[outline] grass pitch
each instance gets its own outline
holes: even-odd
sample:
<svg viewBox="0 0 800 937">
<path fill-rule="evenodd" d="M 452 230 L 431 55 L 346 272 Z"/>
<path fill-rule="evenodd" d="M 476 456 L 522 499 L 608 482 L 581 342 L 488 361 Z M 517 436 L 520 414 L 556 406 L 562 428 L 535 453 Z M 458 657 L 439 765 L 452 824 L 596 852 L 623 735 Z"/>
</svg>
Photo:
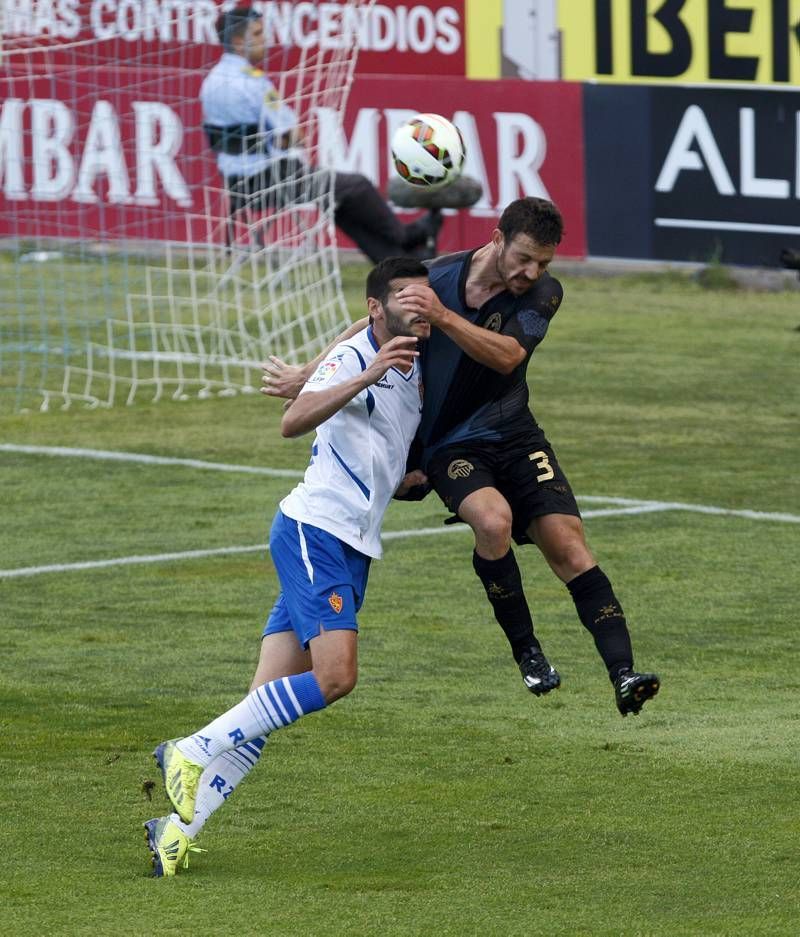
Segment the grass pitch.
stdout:
<svg viewBox="0 0 800 937">
<path fill-rule="evenodd" d="M 566 935 L 793 935 L 798 931 L 798 698 L 796 608 L 800 499 L 797 457 L 799 310 L 794 296 L 706 291 L 678 276 L 603 280 L 566 279 L 566 300 L 530 367 L 534 407 L 587 513 L 587 534 L 628 615 L 639 665 L 662 674 L 662 694 L 637 718 L 620 719 L 602 667 L 565 591 L 530 546 L 518 554 L 544 647 L 564 678 L 561 689 L 538 701 L 525 691 L 470 566 L 470 537 L 464 529 L 437 534 L 446 513 L 433 495 L 419 505 L 392 505 L 385 529 L 411 534 L 387 541 L 386 558 L 374 567 L 361 622 L 361 680 L 352 696 L 274 736 L 258 768 L 209 823 L 199 844 L 210 850 L 174 881 L 152 881 L 140 823 L 167 810 L 159 785 L 148 801 L 146 782 L 157 779 L 149 752 L 161 739 L 193 730 L 242 696 L 256 660 L 261 623 L 277 591 L 275 575 L 262 549 L 276 504 L 293 482 L 286 478 L 0 450 L 3 504 L 0 571 L 244 546 L 245 552 L 0 578 L 0 664 L 3 869 L 0 878 L 3 932 L 139 935 L 165 930 L 210 935 Z M 0 418 L 0 443 L 121 451 L 301 471 L 311 440 L 281 441 L 277 401 L 242 398 Z M 364 266 L 346 270 L 353 312 L 359 314 Z M 636 500 L 647 512 L 592 514 L 620 507 L 609 498 Z"/>
</svg>

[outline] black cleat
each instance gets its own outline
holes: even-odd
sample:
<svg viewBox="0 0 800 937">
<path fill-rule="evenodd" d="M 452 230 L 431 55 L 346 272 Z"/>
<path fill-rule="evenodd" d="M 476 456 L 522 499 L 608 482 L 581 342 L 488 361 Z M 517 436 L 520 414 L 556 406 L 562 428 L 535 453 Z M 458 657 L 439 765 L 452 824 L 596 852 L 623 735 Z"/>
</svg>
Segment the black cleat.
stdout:
<svg viewBox="0 0 800 937">
<path fill-rule="evenodd" d="M 548 662 L 541 650 L 530 649 L 523 652 L 522 656 L 519 662 L 519 668 L 522 675 L 523 681 L 530 692 L 537 696 L 545 694 L 560 686 L 560 677 L 558 673 Z"/>
<path fill-rule="evenodd" d="M 615 694 L 617 707 L 624 718 L 629 713 L 638 714 L 646 701 L 654 697 L 660 689 L 660 679 L 655 673 L 640 673 L 627 670 L 620 673 L 614 682 Z"/>
</svg>

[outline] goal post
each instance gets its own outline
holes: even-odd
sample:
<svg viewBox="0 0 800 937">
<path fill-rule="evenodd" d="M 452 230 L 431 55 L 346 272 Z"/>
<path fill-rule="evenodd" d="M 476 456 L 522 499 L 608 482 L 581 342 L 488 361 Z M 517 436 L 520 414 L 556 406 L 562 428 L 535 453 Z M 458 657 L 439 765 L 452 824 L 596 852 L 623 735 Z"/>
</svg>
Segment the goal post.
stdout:
<svg viewBox="0 0 800 937">
<path fill-rule="evenodd" d="M 254 392 L 260 386 L 260 363 L 272 353 L 294 362 L 317 354 L 350 320 L 341 289 L 330 185 L 303 185 L 303 202 L 288 204 L 266 191 L 260 210 L 241 208 L 234 213 L 203 126 L 199 96 L 200 83 L 221 54 L 214 27 L 218 13 L 235 5 L 203 0 L 73 0 L 64 4 L 0 1 L 0 412 L 115 404 Z M 258 2 L 268 42 L 266 72 L 297 116 L 309 183 L 330 173 L 319 127 L 339 130 L 353 76 L 360 36 L 368 26 L 373 0 L 340 0 L 336 3 Z M 309 17 L 314 7 L 327 25 L 315 44 L 298 40 L 297 17 Z"/>
</svg>

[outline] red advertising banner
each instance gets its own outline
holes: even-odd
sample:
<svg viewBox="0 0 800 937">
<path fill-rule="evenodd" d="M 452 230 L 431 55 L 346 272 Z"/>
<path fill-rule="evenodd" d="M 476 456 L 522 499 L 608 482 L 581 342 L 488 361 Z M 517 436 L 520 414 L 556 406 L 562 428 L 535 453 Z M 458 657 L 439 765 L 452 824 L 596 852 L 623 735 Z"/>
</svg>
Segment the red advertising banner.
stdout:
<svg viewBox="0 0 800 937">
<path fill-rule="evenodd" d="M 71 237 L 186 241 L 196 237 L 190 220 L 208 212 L 205 187 L 221 187 L 215 164 L 202 130 L 197 94 L 204 73 L 180 69 L 146 76 L 140 67 L 127 68 L 79 68 L 44 79 L 28 76 L 0 79 L 0 237 Z M 316 108 L 319 149 L 338 170 L 363 172 L 383 190 L 390 172 L 388 142 L 395 127 L 414 112 L 436 110 L 461 129 L 468 150 L 465 172 L 481 181 L 485 195 L 476 206 L 447 218 L 439 249 L 452 250 L 484 242 L 504 205 L 523 194 L 551 197 L 565 213 L 566 233 L 560 253 L 579 257 L 586 253 L 581 85 L 555 82 L 540 84 L 515 80 L 481 82 L 457 78 L 436 78 L 434 95 L 430 79 L 360 76 L 353 86 L 342 135 L 334 112 Z"/>
<path fill-rule="evenodd" d="M 346 139 L 337 145 L 335 165 L 343 171 L 361 171 L 383 189 L 391 171 L 389 145 L 393 129 L 416 112 L 435 111 L 455 123 L 464 137 L 467 154 L 464 173 L 480 180 L 485 195 L 473 208 L 455 213 L 445 222 L 439 244 L 442 251 L 474 246 L 487 240 L 495 221 L 506 204 L 520 196 L 531 195 L 549 198 L 558 204 L 565 218 L 565 236 L 559 253 L 577 258 L 586 254 L 584 175 L 584 146 L 582 124 L 582 85 L 557 82 L 536 83 L 518 80 L 482 81 L 444 79 L 407 78 L 401 82 L 378 76 L 360 76 L 353 86 L 344 123 Z"/>
<path fill-rule="evenodd" d="M 50 65 L 80 66 L 100 63 L 145 64 L 160 68 L 206 69 L 220 52 L 214 24 L 220 10 L 233 8 L 238 3 L 210 0 L 6 0 L 2 47 L 6 58 L 24 51 L 47 53 Z M 323 54 L 358 44 L 359 50 L 358 73 L 465 75 L 465 0 L 428 0 L 424 3 L 381 0 L 368 9 L 349 6 L 342 0 L 303 2 L 295 0 L 240 0 L 239 5 L 260 10 L 270 50 L 268 68 L 283 71 L 296 65 L 300 56 L 318 50 Z"/>
</svg>

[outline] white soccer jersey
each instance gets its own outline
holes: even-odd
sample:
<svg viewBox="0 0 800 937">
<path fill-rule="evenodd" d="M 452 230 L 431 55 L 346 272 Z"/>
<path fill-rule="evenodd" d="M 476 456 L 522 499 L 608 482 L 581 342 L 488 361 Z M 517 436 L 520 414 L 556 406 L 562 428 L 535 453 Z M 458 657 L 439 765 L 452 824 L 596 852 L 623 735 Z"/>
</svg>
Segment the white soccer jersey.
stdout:
<svg viewBox="0 0 800 937">
<path fill-rule="evenodd" d="M 235 125 L 257 125 L 266 132 L 262 152 L 237 154 L 233 153 L 217 153 L 217 161 L 220 172 L 227 176 L 250 176 L 265 169 L 281 151 L 276 145 L 276 139 L 295 128 L 298 123 L 293 110 L 281 101 L 273 82 L 259 69 L 255 68 L 242 56 L 225 52 L 203 81 L 200 91 L 204 122 L 219 127 Z"/>
<path fill-rule="evenodd" d="M 382 554 L 380 531 L 385 511 L 405 474 L 407 454 L 420 420 L 422 392 L 419 364 L 417 359 L 408 375 L 391 368 L 380 381 L 361 392 L 339 411 L 319 426 L 312 448 L 312 458 L 303 480 L 280 504 L 281 511 L 289 517 L 325 530 L 362 553 L 378 559 Z M 370 327 L 353 338 L 336 346 L 312 375 L 301 393 L 322 391 L 360 374 L 376 356 L 378 347 Z"/>
</svg>

